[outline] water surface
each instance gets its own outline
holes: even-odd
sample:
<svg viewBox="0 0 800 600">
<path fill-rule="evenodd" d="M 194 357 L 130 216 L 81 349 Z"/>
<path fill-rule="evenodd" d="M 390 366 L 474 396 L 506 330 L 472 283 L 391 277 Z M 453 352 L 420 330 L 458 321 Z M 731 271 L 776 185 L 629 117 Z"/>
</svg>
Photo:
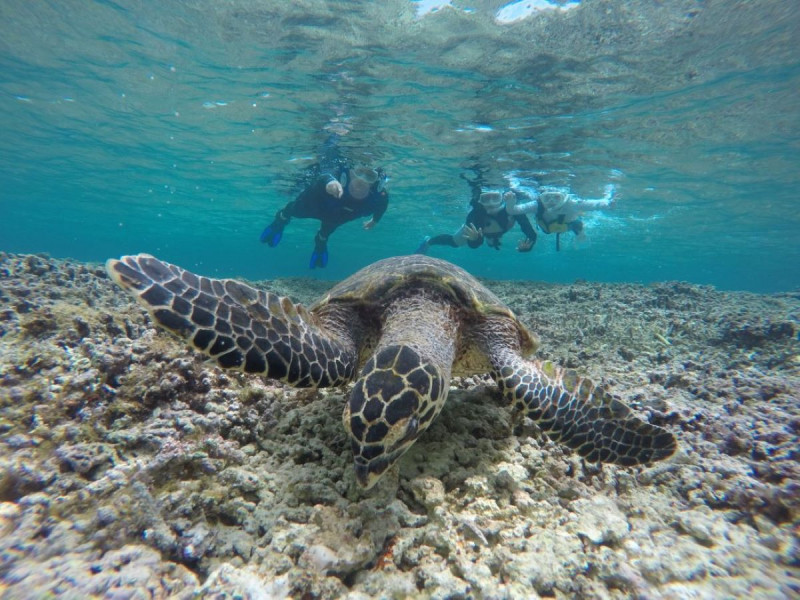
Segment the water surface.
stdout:
<svg viewBox="0 0 800 600">
<path fill-rule="evenodd" d="M 142 1 L 49 2 L 5 1 L 0 8 L 0 249 L 98 261 L 124 253 L 145 251 L 208 274 L 262 278 L 306 274 L 316 223 L 293 221 L 278 249 L 265 248 L 257 238 L 276 210 L 298 192 L 298 181 L 331 127 L 346 130 L 342 149 L 354 159 L 382 165 L 390 174 L 391 205 L 380 225 L 368 233 L 352 222 L 332 236 L 330 267 L 315 276 L 337 279 L 378 258 L 414 251 L 421 236 L 454 231 L 467 213 L 468 187 L 458 175 L 479 164 L 492 184 L 503 185 L 508 175 L 571 188 L 581 196 L 600 196 L 606 183 L 615 182 L 620 196 L 614 210 L 586 218 L 590 244 L 581 248 L 567 240 L 556 254 L 553 236 L 542 236 L 531 254 L 515 253 L 518 231 L 507 235 L 502 251 L 435 248 L 433 254 L 456 262 L 480 276 L 551 281 L 653 281 L 674 279 L 763 292 L 793 289 L 800 285 L 798 107 L 800 10 L 791 2 L 751 1 L 600 2 L 526 3 L 542 9 L 518 19 L 521 8 L 501 2 L 381 2 L 185 1 L 156 4 Z"/>
</svg>

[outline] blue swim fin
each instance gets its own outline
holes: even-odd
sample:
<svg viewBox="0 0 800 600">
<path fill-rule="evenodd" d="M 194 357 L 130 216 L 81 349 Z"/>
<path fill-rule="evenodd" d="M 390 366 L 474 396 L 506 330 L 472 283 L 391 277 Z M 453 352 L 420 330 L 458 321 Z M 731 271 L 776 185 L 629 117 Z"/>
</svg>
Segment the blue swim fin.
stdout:
<svg viewBox="0 0 800 600">
<path fill-rule="evenodd" d="M 265 228 L 260 237 L 260 241 L 267 244 L 271 247 L 276 247 L 282 238 L 283 226 L 276 227 L 274 223 Z"/>
<path fill-rule="evenodd" d="M 315 237 L 315 245 L 309 265 L 310 270 L 316 267 L 324 268 L 328 262 L 327 237 L 322 236 L 318 231 Z"/>
<path fill-rule="evenodd" d="M 431 238 L 430 236 L 425 236 L 422 241 L 418 247 L 415 251 L 415 254 L 427 254 L 429 247 L 429 242 Z"/>
<path fill-rule="evenodd" d="M 277 246 L 281 239 L 285 225 L 288 223 L 289 219 L 282 217 L 282 211 L 279 211 L 272 223 L 264 229 L 260 237 L 260 241 L 267 244 L 271 247 Z"/>
<path fill-rule="evenodd" d="M 323 268 L 327 266 L 328 260 L 328 252 L 327 247 L 323 247 L 325 248 L 319 249 L 315 248 L 314 252 L 312 253 L 311 258 L 309 265 L 309 269 L 313 269 L 317 267 Z"/>
</svg>

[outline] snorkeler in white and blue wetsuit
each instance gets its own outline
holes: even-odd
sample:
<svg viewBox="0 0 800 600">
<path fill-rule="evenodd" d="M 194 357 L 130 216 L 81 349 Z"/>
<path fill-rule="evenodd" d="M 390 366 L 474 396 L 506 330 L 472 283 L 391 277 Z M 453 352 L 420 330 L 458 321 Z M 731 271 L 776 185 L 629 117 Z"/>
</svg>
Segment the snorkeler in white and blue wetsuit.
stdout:
<svg viewBox="0 0 800 600">
<path fill-rule="evenodd" d="M 599 199 L 583 199 L 565 189 L 546 186 L 538 188 L 534 193 L 535 197 L 531 199 L 532 193 L 519 190 L 515 190 L 515 194 L 508 196 L 506 200 L 506 210 L 512 214 L 522 214 L 531 213 L 535 214 L 537 226 L 545 234 L 556 233 L 556 250 L 560 250 L 560 234 L 569 231 L 573 232 L 579 240 L 585 239 L 584 224 L 580 218 L 584 212 L 589 211 L 606 209 L 612 207 L 614 203 L 615 187 L 610 183 L 605 189 L 604 197 Z M 517 204 L 519 196 L 527 196 L 529 201 L 523 204 Z"/>
</svg>

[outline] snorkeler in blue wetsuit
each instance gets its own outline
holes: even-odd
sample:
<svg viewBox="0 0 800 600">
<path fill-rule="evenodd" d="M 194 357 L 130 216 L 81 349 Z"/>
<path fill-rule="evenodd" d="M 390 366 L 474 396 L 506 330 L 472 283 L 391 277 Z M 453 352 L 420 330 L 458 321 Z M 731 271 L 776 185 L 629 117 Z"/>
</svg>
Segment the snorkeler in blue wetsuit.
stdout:
<svg viewBox="0 0 800 600">
<path fill-rule="evenodd" d="M 261 241 L 272 247 L 277 246 L 282 237 L 283 230 L 292 217 L 301 218 L 311 218 L 320 220 L 321 226 L 315 237 L 315 245 L 308 268 L 325 267 L 328 261 L 327 241 L 331 233 L 343 224 L 361 217 L 372 216 L 363 225 L 364 229 L 370 229 L 381 219 L 388 206 L 388 194 L 385 188 L 386 176 L 382 171 L 363 166 L 359 166 L 352 168 L 342 165 L 340 160 L 339 164 L 316 177 L 312 184 L 299 194 L 297 198 L 278 211 L 273 222 L 261 233 Z"/>
</svg>

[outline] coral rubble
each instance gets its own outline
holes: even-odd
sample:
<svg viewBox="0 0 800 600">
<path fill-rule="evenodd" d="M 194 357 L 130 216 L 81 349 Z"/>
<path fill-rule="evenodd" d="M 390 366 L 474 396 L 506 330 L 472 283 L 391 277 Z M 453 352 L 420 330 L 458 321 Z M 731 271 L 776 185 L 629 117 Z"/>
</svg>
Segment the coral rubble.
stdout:
<svg viewBox="0 0 800 600">
<path fill-rule="evenodd" d="M 295 598 L 652 598 L 787 597 L 798 594 L 800 479 L 797 442 L 800 429 L 800 293 L 762 296 L 673 282 L 651 285 L 488 283 L 543 339 L 539 357 L 582 369 L 653 421 L 673 429 L 681 446 L 673 460 L 647 468 L 596 467 L 543 438 L 532 423 L 512 416 L 488 378 L 456 379 L 444 412 L 395 469 L 368 493 L 354 485 L 350 453 L 340 421 L 346 389 L 299 391 L 260 378 L 222 372 L 153 327 L 143 312 L 111 285 L 101 266 L 44 257 L 0 254 L 0 592 L 4 597 Z M 306 302 L 320 293 L 320 283 L 294 279 L 264 284 Z"/>
</svg>

